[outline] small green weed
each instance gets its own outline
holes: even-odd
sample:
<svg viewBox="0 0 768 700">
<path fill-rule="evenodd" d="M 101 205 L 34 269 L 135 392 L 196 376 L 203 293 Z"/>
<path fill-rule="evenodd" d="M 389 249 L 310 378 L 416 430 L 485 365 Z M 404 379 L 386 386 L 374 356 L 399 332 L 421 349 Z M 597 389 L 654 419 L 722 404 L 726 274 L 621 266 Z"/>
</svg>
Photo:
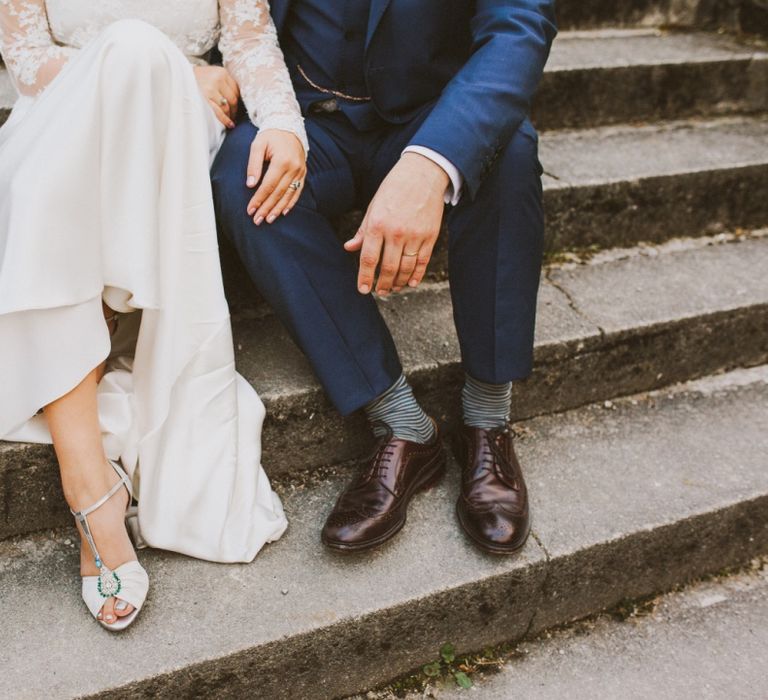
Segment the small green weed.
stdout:
<svg viewBox="0 0 768 700">
<path fill-rule="evenodd" d="M 430 679 L 445 678 L 452 676 L 456 684 L 461 688 L 468 689 L 472 687 L 473 683 L 467 672 L 470 669 L 461 661 L 457 661 L 457 659 L 454 646 L 450 643 L 444 643 L 439 650 L 440 659 L 425 665 L 422 668 L 423 673 Z"/>
</svg>

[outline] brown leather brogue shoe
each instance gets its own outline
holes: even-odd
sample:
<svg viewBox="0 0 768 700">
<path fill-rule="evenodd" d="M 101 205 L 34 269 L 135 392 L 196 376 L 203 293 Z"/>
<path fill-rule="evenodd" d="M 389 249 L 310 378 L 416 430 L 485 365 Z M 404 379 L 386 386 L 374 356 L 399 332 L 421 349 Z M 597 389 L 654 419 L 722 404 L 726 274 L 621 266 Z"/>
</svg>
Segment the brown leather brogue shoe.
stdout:
<svg viewBox="0 0 768 700">
<path fill-rule="evenodd" d="M 325 545 L 336 550 L 351 551 L 367 550 L 383 543 L 392 538 L 406 524 L 407 508 L 414 495 L 435 485 L 445 472 L 445 456 L 439 431 L 436 426 L 435 440 L 426 445 L 395 438 L 390 434 L 382 440 L 360 475 L 342 493 L 327 520 L 322 532 L 322 540 Z"/>
<path fill-rule="evenodd" d="M 457 504 L 457 513 L 461 526 L 474 543 L 484 551 L 496 554 L 512 553 L 520 549 L 526 542 L 530 529 L 530 517 L 526 487 L 521 468 L 513 447 L 513 435 L 509 429 L 486 430 L 464 426 L 460 433 L 455 455 L 462 466 L 462 480 L 461 491 Z"/>
</svg>

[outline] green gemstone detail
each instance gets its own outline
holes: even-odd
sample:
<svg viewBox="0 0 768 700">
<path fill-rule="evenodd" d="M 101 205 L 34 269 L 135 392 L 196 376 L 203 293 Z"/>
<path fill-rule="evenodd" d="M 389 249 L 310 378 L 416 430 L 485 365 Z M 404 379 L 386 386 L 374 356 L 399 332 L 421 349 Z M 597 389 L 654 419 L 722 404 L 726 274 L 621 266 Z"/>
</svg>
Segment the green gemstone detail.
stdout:
<svg viewBox="0 0 768 700">
<path fill-rule="evenodd" d="M 100 595 L 104 598 L 112 597 L 118 595 L 122 588 L 122 584 L 119 576 L 113 571 L 105 570 L 98 576 L 97 589 Z"/>
</svg>

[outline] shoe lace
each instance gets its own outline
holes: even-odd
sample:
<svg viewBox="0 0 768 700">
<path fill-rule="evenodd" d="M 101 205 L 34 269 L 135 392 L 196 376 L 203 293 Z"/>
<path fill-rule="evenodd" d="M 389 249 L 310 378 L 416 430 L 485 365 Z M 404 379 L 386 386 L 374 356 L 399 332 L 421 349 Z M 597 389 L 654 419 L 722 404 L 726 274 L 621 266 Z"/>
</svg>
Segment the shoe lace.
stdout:
<svg viewBox="0 0 768 700">
<path fill-rule="evenodd" d="M 370 478 L 383 479 L 387 474 L 392 461 L 388 459 L 394 455 L 394 450 L 391 444 L 392 439 L 394 436 L 393 432 L 389 426 L 382 422 L 376 422 L 372 424 L 374 430 L 378 427 L 383 428 L 384 434 L 378 439 L 374 448 L 366 460 L 371 466 L 366 478 Z"/>
<path fill-rule="evenodd" d="M 501 448 L 499 442 L 499 438 L 503 436 L 508 436 L 511 432 L 508 426 L 488 431 L 487 438 L 483 447 L 482 456 L 482 467 L 478 471 L 474 481 L 482 479 L 486 473 L 494 474 L 500 478 L 506 477 L 516 481 L 516 471 L 508 456 Z"/>
</svg>

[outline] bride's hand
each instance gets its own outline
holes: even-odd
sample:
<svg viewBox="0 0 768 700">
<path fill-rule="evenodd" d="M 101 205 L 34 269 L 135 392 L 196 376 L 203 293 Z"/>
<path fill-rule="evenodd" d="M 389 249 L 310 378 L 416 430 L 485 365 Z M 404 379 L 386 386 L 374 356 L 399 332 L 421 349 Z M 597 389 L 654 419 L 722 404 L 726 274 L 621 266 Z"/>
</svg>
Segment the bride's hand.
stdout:
<svg viewBox="0 0 768 700">
<path fill-rule="evenodd" d="M 278 129 L 266 129 L 257 135 L 251 146 L 246 185 L 250 188 L 256 187 L 264 174 L 263 179 L 248 205 L 247 212 L 253 219 L 255 224 L 259 225 L 265 220 L 269 223 L 273 222 L 281 215 L 287 215 L 299 199 L 307 171 L 304 147 L 298 137 L 291 132 Z M 269 162 L 265 173 L 263 167 Z"/>
<path fill-rule="evenodd" d="M 208 100 L 218 120 L 229 129 L 234 128 L 235 124 L 233 120 L 236 115 L 239 96 L 239 86 L 226 69 L 219 66 L 194 66 L 194 72 L 200 91 Z"/>
</svg>

